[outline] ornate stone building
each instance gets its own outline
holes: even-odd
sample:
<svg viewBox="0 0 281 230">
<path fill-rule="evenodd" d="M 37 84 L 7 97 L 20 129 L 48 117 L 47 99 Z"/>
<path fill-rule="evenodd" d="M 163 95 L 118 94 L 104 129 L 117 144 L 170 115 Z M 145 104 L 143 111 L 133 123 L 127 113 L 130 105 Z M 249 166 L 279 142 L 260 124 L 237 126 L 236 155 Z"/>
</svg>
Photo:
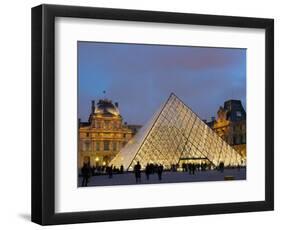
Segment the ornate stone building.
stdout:
<svg viewBox="0 0 281 230">
<path fill-rule="evenodd" d="M 212 121 L 207 123 L 218 135 L 234 148 L 237 152 L 241 153 L 242 156 L 246 157 L 246 113 L 244 109 L 240 100 L 229 100 L 224 102 L 224 106 L 219 108 L 217 115 L 217 119 L 212 119 Z"/>
<path fill-rule="evenodd" d="M 97 104 L 95 104 L 95 101 L 92 101 L 91 113 L 88 122 L 79 122 L 79 168 L 82 167 L 84 162 L 90 162 L 90 166 L 106 166 L 125 144 L 130 140 L 137 130 L 129 128 L 129 126 L 125 123 L 123 123 L 123 119 L 119 111 L 118 106 L 118 102 L 113 104 L 111 100 L 105 99 L 99 100 Z"/>
</svg>

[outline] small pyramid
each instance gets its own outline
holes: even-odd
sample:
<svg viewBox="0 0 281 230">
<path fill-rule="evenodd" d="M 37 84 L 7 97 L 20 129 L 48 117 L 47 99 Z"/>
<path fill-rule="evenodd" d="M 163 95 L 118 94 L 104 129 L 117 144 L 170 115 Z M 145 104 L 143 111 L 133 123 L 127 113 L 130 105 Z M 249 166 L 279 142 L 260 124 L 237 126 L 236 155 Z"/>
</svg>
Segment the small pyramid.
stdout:
<svg viewBox="0 0 281 230">
<path fill-rule="evenodd" d="M 134 166 L 138 161 L 144 168 L 148 163 L 161 164 L 166 168 L 170 168 L 172 164 L 178 164 L 182 160 L 203 160 L 209 163 L 215 167 L 221 162 L 226 166 L 234 166 L 241 165 L 244 160 L 241 155 L 237 152 L 221 138 L 186 105 L 173 93 L 172 93 L 164 105 L 162 105 L 149 122 L 143 127 L 139 131 L 112 160 L 109 164 L 119 167 L 123 165 L 125 170 L 132 171 Z"/>
</svg>

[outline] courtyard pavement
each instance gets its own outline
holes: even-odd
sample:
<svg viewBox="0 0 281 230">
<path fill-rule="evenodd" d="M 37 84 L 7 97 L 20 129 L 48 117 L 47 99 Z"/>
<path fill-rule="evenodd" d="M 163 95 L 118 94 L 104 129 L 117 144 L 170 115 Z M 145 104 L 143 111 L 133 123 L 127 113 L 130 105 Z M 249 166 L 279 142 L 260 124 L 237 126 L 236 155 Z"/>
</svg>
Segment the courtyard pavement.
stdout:
<svg viewBox="0 0 281 230">
<path fill-rule="evenodd" d="M 225 177 L 229 178 L 230 177 L 235 180 L 246 180 L 246 171 L 245 167 L 240 169 L 225 169 L 223 173 L 216 170 L 196 171 L 194 176 L 188 173 L 190 172 L 172 172 L 168 171 L 162 173 L 162 180 L 158 180 L 158 176 L 157 173 L 150 175 L 149 179 L 148 181 L 144 172 L 141 173 L 141 182 L 137 184 L 150 184 L 167 183 L 190 182 L 215 181 L 221 181 L 225 180 Z M 99 186 L 122 185 L 135 185 L 136 183 L 135 177 L 134 173 L 128 172 L 121 174 L 113 174 L 113 177 L 110 179 L 108 175 L 92 176 L 89 180 L 88 186 Z M 79 188 L 82 184 L 82 177 L 78 178 Z"/>
</svg>

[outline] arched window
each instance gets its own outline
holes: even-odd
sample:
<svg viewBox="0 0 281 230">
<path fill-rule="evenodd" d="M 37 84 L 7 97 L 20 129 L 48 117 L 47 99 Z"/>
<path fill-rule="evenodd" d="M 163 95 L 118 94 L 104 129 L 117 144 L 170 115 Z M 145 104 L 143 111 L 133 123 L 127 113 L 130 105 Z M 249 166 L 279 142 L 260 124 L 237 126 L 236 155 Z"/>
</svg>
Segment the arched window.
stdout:
<svg viewBox="0 0 281 230">
<path fill-rule="evenodd" d="M 85 156 L 83 159 L 83 163 L 86 164 L 90 164 L 90 157 L 89 156 Z"/>
</svg>

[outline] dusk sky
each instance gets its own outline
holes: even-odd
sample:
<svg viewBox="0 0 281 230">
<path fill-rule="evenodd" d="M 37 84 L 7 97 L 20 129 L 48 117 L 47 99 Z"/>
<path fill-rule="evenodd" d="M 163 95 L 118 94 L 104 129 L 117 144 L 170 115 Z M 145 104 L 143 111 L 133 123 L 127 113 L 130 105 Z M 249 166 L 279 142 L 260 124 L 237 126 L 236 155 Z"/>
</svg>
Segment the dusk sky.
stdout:
<svg viewBox="0 0 281 230">
<path fill-rule="evenodd" d="M 78 103 L 78 117 L 87 122 L 90 112 L 91 100 L 97 101 L 101 98 L 107 98 L 119 103 L 120 112 L 124 120 L 129 124 L 137 124 L 144 125 L 152 116 L 157 110 L 160 105 L 167 100 L 172 91 L 186 104 L 203 119 L 210 120 L 211 117 L 216 115 L 219 106 L 223 106 L 224 101 L 231 99 L 240 99 L 246 110 L 246 49 L 217 48 L 176 46 L 150 45 L 123 44 L 117 43 L 83 42 L 78 42 L 78 88 L 79 94 Z M 105 95 L 102 91 L 106 91 Z"/>
</svg>

